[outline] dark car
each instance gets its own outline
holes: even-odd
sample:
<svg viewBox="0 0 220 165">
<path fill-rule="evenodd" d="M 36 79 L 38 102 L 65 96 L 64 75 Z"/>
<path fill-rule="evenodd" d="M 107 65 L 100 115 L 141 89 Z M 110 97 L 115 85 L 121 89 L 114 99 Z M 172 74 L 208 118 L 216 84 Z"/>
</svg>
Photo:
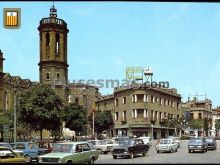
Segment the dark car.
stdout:
<svg viewBox="0 0 220 165">
<path fill-rule="evenodd" d="M 118 157 L 128 157 L 132 158 L 136 155 L 139 154 L 143 154 L 141 155 L 145 156 L 149 149 L 149 144 L 144 144 L 143 140 L 141 139 L 125 138 L 123 138 L 119 140 L 119 146 L 114 147 L 112 151 L 112 155 L 115 160 Z"/>
<path fill-rule="evenodd" d="M 193 137 L 195 138 L 191 138 L 189 141 L 188 145 L 188 149 L 189 153 L 196 151 L 200 151 L 204 153 L 205 152 L 207 152 L 208 148 L 208 144 L 206 142 L 204 137 Z"/>
<path fill-rule="evenodd" d="M 211 149 L 216 150 L 217 149 L 217 145 L 216 141 L 214 137 L 205 137 L 205 140 L 208 145 L 208 149 Z"/>
</svg>

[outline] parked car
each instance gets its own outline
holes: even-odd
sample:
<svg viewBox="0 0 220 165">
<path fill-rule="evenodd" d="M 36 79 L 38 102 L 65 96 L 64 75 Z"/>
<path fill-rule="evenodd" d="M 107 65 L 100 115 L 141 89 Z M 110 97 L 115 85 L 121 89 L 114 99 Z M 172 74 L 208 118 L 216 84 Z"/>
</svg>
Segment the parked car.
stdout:
<svg viewBox="0 0 220 165">
<path fill-rule="evenodd" d="M 110 150 L 111 152 L 113 148 L 119 145 L 119 143 L 115 140 L 109 139 L 105 139 L 103 140 L 107 145 L 107 149 L 108 153 Z"/>
<path fill-rule="evenodd" d="M 191 138 L 189 141 L 188 145 L 188 149 L 189 153 L 196 151 L 200 151 L 204 153 L 205 152 L 207 152 L 208 148 L 208 144 L 206 142 L 204 137 L 193 137 L 195 138 Z"/>
<path fill-rule="evenodd" d="M 39 163 L 46 163 L 46 164 L 50 163 L 57 164 L 55 163 L 66 164 L 84 164 L 88 163 L 90 164 L 94 164 L 94 161 L 98 159 L 99 155 L 99 151 L 90 148 L 90 147 L 88 143 L 84 141 L 80 141 L 82 142 L 72 142 L 58 143 L 54 143 L 53 146 L 51 153 L 39 156 Z"/>
<path fill-rule="evenodd" d="M 145 156 L 149 149 L 149 145 L 144 143 L 142 139 L 126 138 L 121 138 L 123 139 L 119 140 L 119 146 L 114 147 L 112 153 L 113 158 L 116 159 L 119 157 L 130 157 L 132 159 L 135 155 L 139 154 L 143 154 L 141 155 Z"/>
<path fill-rule="evenodd" d="M 88 140 L 87 142 L 92 144 L 94 148 L 100 152 L 101 153 L 108 153 L 110 150 L 110 148 L 108 148 L 107 142 L 103 140 Z"/>
<path fill-rule="evenodd" d="M 24 152 L 20 150 L 14 149 L 13 148 L 10 143 L 4 142 L 0 142 L 0 146 L 10 148 L 8 149 L 14 150 L 12 151 L 16 153 L 17 154 L 21 154 L 19 155 L 23 156 Z"/>
<path fill-rule="evenodd" d="M 48 141 L 41 141 L 39 142 L 35 142 L 37 143 L 39 148 L 44 148 L 45 150 L 45 147 L 48 151 L 49 152 L 53 151 L 52 150 L 52 142 Z"/>
<path fill-rule="evenodd" d="M 40 148 L 38 147 L 37 143 L 31 142 L 18 142 L 14 143 L 11 143 L 14 150 L 15 149 L 20 150 L 24 152 L 24 155 L 23 155 L 26 160 L 26 162 L 38 161 L 38 156 L 44 154 L 48 153 L 49 152 L 48 149 Z"/>
<path fill-rule="evenodd" d="M 211 149 L 216 150 L 217 148 L 217 143 L 214 137 L 205 137 L 205 141 L 208 145 L 208 149 Z"/>
<path fill-rule="evenodd" d="M 149 144 L 149 146 L 152 146 L 152 138 L 151 137 L 147 137 L 143 136 L 144 137 L 139 137 L 136 139 L 142 139 L 144 143 L 145 144 Z"/>
<path fill-rule="evenodd" d="M 178 148 L 180 148 L 180 139 L 178 137 L 174 136 L 168 136 L 167 139 L 173 139 L 174 143 L 177 143 L 178 144 Z"/>
<path fill-rule="evenodd" d="M 161 139 L 157 145 L 156 144 L 155 148 L 157 152 L 157 153 L 164 152 L 168 152 L 172 153 L 173 152 L 177 152 L 178 148 L 178 144 L 174 142 L 174 139 Z"/>
<path fill-rule="evenodd" d="M 21 155 L 17 154 L 11 149 L 7 147 L 0 146 L 0 163 L 23 163 L 27 162 L 25 160 Z"/>
</svg>

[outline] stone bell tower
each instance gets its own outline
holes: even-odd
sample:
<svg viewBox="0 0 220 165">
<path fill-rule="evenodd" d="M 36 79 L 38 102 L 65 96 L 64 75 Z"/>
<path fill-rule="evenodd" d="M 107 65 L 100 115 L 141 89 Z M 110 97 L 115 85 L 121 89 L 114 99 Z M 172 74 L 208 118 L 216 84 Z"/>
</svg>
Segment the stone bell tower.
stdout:
<svg viewBox="0 0 220 165">
<path fill-rule="evenodd" d="M 44 85 L 49 85 L 54 89 L 56 93 L 60 95 L 62 99 L 67 100 L 67 92 L 68 74 L 67 53 L 67 34 L 69 31 L 67 28 L 67 24 L 64 20 L 57 18 L 57 11 L 54 5 L 50 8 L 50 13 L 49 17 L 43 18 L 41 19 L 39 27 L 38 26 L 40 41 L 40 56 L 39 69 L 40 83 Z"/>
</svg>

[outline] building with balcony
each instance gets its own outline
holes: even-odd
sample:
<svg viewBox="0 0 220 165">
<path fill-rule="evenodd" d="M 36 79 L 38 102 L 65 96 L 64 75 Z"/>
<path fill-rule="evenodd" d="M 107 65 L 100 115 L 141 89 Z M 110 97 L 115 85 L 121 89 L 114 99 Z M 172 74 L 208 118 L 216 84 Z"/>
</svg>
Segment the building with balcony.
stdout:
<svg viewBox="0 0 220 165">
<path fill-rule="evenodd" d="M 123 136 L 144 136 L 142 135 L 150 136 L 156 138 L 166 137 L 175 133 L 175 128 L 169 128 L 164 126 L 164 120 L 169 116 L 178 119 L 185 116 L 181 109 L 181 98 L 180 94 L 178 94 L 176 89 L 172 88 L 152 87 L 143 85 L 137 88 L 135 87 L 125 87 L 115 88 L 113 94 L 100 98 L 96 103 L 97 110 L 104 111 L 111 111 L 113 118 L 114 124 L 114 128 L 112 131 L 112 136 L 120 135 Z"/>
<path fill-rule="evenodd" d="M 192 121 L 196 119 L 200 119 L 203 120 L 203 128 L 195 130 L 192 129 L 192 125 L 191 128 L 190 134 L 197 134 L 199 136 L 207 134 L 207 135 L 211 133 L 205 133 L 205 127 L 208 127 L 208 130 L 211 130 L 212 118 L 212 104 L 211 100 L 206 98 L 204 99 L 198 99 L 198 96 L 194 97 L 192 98 L 194 99 L 188 98 L 188 100 L 185 104 L 186 108 L 188 108 L 190 112 L 189 122 L 190 121 Z M 207 124 L 204 123 L 207 121 Z M 205 126 L 206 125 L 208 126 Z"/>
</svg>

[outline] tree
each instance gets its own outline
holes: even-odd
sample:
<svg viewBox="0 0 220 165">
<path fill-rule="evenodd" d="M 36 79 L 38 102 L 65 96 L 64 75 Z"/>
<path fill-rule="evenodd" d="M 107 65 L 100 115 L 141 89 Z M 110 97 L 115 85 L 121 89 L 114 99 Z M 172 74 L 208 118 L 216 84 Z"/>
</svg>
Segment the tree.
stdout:
<svg viewBox="0 0 220 165">
<path fill-rule="evenodd" d="M 30 128 L 31 131 L 40 131 L 41 133 L 41 141 L 42 139 L 42 130 L 45 129 L 49 131 L 57 130 L 62 124 L 61 118 L 62 116 L 61 107 L 62 109 L 62 100 L 56 95 L 52 89 L 47 86 L 35 86 L 21 94 L 19 101 L 19 107 L 18 105 L 19 112 L 19 116 L 18 121 L 21 122 Z"/>
<path fill-rule="evenodd" d="M 191 120 L 190 124 L 191 128 L 196 129 L 202 129 L 204 125 L 204 121 L 201 119 L 193 119 L 195 120 Z"/>
<path fill-rule="evenodd" d="M 220 119 L 216 119 L 215 122 L 216 135 L 218 136 L 219 135 L 220 125 Z"/>
<path fill-rule="evenodd" d="M 65 127 L 71 129 L 69 130 L 73 130 L 79 132 L 83 130 L 83 126 L 85 125 L 87 120 L 86 119 L 86 110 L 83 109 L 83 108 L 76 104 L 71 104 L 67 106 L 64 109 L 64 115 L 63 120 L 65 123 Z"/>
<path fill-rule="evenodd" d="M 208 134 L 210 129 L 212 128 L 210 128 L 211 120 L 212 119 L 204 118 L 203 122 L 204 126 L 203 126 L 206 133 L 206 136 L 210 136 Z"/>
<path fill-rule="evenodd" d="M 96 112 L 95 113 L 95 120 L 94 122 L 95 130 L 97 133 L 101 133 L 106 130 L 110 129 L 110 127 L 114 125 L 112 115 L 110 111 L 98 111 Z"/>
</svg>

